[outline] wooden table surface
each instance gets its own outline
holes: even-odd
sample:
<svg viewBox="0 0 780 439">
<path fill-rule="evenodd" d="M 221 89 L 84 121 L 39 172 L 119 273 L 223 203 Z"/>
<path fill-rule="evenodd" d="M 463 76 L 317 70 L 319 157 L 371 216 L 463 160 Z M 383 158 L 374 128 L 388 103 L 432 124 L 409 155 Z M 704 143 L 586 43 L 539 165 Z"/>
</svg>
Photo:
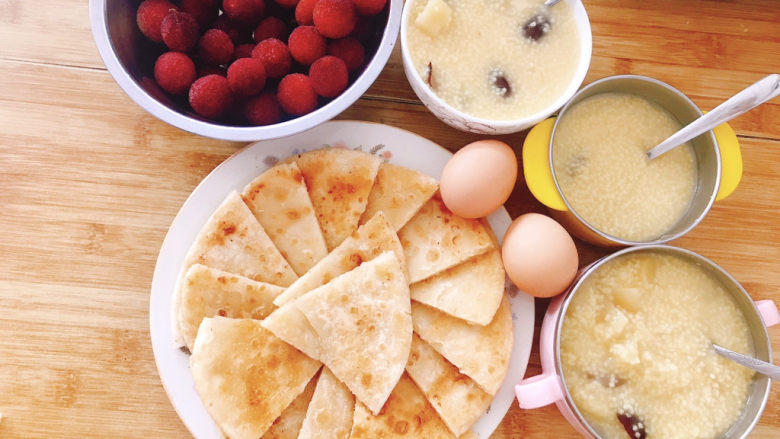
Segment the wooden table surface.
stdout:
<svg viewBox="0 0 780 439">
<path fill-rule="evenodd" d="M 217 141 L 190 134 L 161 122 L 130 101 L 107 73 L 92 41 L 86 0 L 0 0 L 0 413 L 0 438 L 83 438 L 87 437 L 178 438 L 190 436 L 171 406 L 158 377 L 150 343 L 148 316 L 149 291 L 157 252 L 174 215 L 198 182 L 243 144 Z M 653 76 L 680 89 L 706 110 L 768 73 L 780 72 L 780 4 L 777 0 L 687 1 L 657 0 L 585 0 L 593 28 L 593 57 L 586 83 L 611 74 L 630 73 Z M 742 183 L 731 197 L 716 204 L 699 227 L 675 243 L 711 258 L 735 276 L 756 299 L 780 299 L 780 98 L 732 121 L 743 147 L 744 173 Z M 452 150 L 481 137 L 459 132 L 438 121 L 422 106 L 406 83 L 397 49 L 381 76 L 367 94 L 338 118 L 371 120 L 414 131 Z M 513 407 L 493 437 L 572 438 L 579 437 L 552 406 L 528 412 Z M 780 438 L 780 392 L 775 388 L 752 438 Z M 507 207 L 512 215 L 545 210 L 532 199 L 521 178 Z M 606 252 L 578 242 L 583 264 Z M 526 375 L 541 371 L 535 344 Z M 525 133 L 502 137 L 519 152 Z M 780 351 L 780 327 L 770 330 L 774 352 Z M 537 301 L 537 329 L 546 301 Z"/>
</svg>

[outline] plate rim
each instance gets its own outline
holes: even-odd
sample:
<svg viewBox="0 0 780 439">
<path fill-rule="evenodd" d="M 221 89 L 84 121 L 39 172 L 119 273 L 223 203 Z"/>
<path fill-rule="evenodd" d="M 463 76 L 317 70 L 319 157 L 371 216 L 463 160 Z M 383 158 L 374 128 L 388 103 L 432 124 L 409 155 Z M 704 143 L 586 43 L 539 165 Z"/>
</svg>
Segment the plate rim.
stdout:
<svg viewBox="0 0 780 439">
<path fill-rule="evenodd" d="M 187 373 L 177 377 L 171 377 L 168 363 L 162 363 L 178 352 L 182 355 L 187 355 L 174 346 L 172 337 L 166 338 L 155 329 L 161 324 L 170 331 L 171 322 L 170 313 L 174 287 L 161 279 L 170 275 L 165 258 L 171 251 L 180 250 L 182 246 L 174 244 L 175 236 L 187 232 L 184 216 L 194 203 L 214 186 L 223 185 L 225 170 L 232 166 L 250 167 L 250 165 L 234 165 L 243 155 L 251 156 L 256 150 L 267 157 L 283 149 L 282 157 L 291 156 L 289 143 L 305 137 L 315 136 L 321 132 L 326 134 L 321 141 L 307 143 L 301 140 L 300 144 L 318 149 L 332 142 L 336 133 L 343 131 L 348 138 L 352 130 L 372 129 L 411 138 L 425 148 L 436 147 L 426 152 L 417 144 L 421 154 L 438 154 L 447 159 L 454 154 L 437 143 L 410 131 L 376 122 L 352 120 L 339 120 L 326 122 L 309 130 L 287 137 L 253 142 L 244 146 L 225 159 L 200 181 L 184 201 L 171 222 L 158 252 L 150 290 L 149 307 L 149 329 L 154 359 L 160 381 L 172 406 L 184 425 L 195 438 L 202 439 L 222 436 L 212 418 L 208 415 L 202 402 L 195 392 L 196 400 L 182 401 L 181 391 L 195 391 L 188 364 Z M 514 385 L 521 380 L 527 367 L 533 342 L 535 309 L 533 297 L 518 290 L 507 280 L 506 289 L 509 296 L 513 322 L 513 345 L 507 374 L 488 409 L 471 428 L 488 431 L 486 435 L 477 434 L 478 438 L 485 439 L 493 433 L 506 415 L 514 399 Z M 487 218 L 500 244 L 512 219 L 503 205 Z M 251 179 L 270 168 L 273 164 L 261 163 Z M 192 419 L 196 414 L 192 410 L 202 410 L 206 415 L 205 419 Z M 378 140 L 369 136 L 367 142 L 361 143 L 360 147 Z M 505 227 L 498 231 L 493 223 L 505 223 Z M 202 430 L 203 423 L 211 427 L 212 432 Z M 443 167 L 443 163 L 432 164 L 427 161 L 428 166 Z M 181 384 L 190 384 L 192 388 L 183 390 Z M 215 201 L 217 205 L 224 200 L 224 194 Z M 517 334 L 526 334 L 525 340 L 520 340 Z M 243 186 L 233 186 L 231 190 L 241 190 Z M 169 312 L 157 309 L 160 303 L 164 304 L 163 308 Z M 200 223 L 194 233 L 199 231 L 204 224 Z M 174 279 L 179 276 L 178 268 L 173 275 Z M 382 160 L 397 164 L 391 158 Z M 207 213 L 209 218 L 216 206 Z M 430 175 L 438 180 L 441 175 Z M 188 241 L 184 253 L 190 248 Z M 412 167 L 422 173 L 431 174 Z M 377 145 L 385 143 L 379 140 Z M 173 266 L 180 266 L 181 261 Z"/>
</svg>

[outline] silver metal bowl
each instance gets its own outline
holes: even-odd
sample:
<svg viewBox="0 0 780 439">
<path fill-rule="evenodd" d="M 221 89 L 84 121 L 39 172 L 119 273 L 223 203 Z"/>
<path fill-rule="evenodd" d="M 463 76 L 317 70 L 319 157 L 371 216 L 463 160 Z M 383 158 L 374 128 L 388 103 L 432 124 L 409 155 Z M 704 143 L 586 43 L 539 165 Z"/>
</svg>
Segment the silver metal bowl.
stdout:
<svg viewBox="0 0 780 439">
<path fill-rule="evenodd" d="M 557 190 L 569 210 L 561 212 L 557 211 L 552 212 L 554 217 L 565 225 L 568 230 L 580 238 L 597 245 L 612 246 L 621 246 L 665 243 L 682 236 L 699 224 L 709 211 L 714 202 L 720 185 L 721 173 L 721 160 L 717 141 L 712 131 L 701 135 L 691 141 L 696 161 L 697 181 L 691 203 L 682 218 L 674 225 L 660 236 L 650 241 L 632 241 L 610 235 L 596 228 L 579 215 L 562 192 L 557 179 L 553 162 L 555 132 L 562 117 L 568 110 L 584 99 L 601 93 L 614 92 L 634 94 L 654 102 L 668 111 L 684 126 L 701 116 L 702 112 L 691 99 L 678 90 L 667 84 L 653 78 L 635 75 L 621 75 L 606 77 L 596 81 L 583 88 L 564 106 L 555 122 L 549 144 L 549 164 Z"/>
<path fill-rule="evenodd" d="M 241 141 L 251 141 L 282 137 L 303 131 L 335 117 L 360 98 L 382 71 L 394 47 L 399 31 L 403 0 L 388 0 L 388 5 L 380 17 L 385 23 L 383 29 L 377 29 L 373 39 L 378 46 L 364 69 L 349 87 L 339 96 L 311 113 L 268 126 L 242 126 L 208 120 L 192 112 L 185 100 L 172 98 L 159 89 L 153 79 L 153 67 L 155 59 L 161 52 L 160 45 L 148 41 L 140 32 L 136 23 L 136 12 L 141 0 L 127 1 L 89 0 L 90 20 L 94 39 L 100 54 L 108 70 L 118 84 L 132 100 L 154 116 L 181 129 L 203 136 L 226 140 Z"/>
</svg>

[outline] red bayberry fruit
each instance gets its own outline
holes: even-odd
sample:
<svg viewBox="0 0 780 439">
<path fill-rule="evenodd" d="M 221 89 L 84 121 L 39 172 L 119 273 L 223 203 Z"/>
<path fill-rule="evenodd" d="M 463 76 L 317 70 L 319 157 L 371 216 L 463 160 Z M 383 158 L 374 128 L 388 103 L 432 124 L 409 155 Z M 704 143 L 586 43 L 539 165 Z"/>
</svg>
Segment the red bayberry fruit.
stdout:
<svg viewBox="0 0 780 439">
<path fill-rule="evenodd" d="M 178 9 L 175 5 L 166 0 L 146 0 L 139 5 L 136 16 L 137 24 L 140 30 L 146 37 L 155 42 L 162 42 L 161 23 L 170 11 L 177 11 Z"/>
<path fill-rule="evenodd" d="M 243 58 L 252 58 L 252 52 L 255 46 L 254 44 L 241 44 L 236 47 L 233 55 L 234 61 Z"/>
<path fill-rule="evenodd" d="M 258 43 L 269 38 L 276 38 L 283 41 L 287 39 L 289 32 L 287 26 L 283 21 L 276 17 L 267 17 L 261 21 L 259 25 L 255 28 L 253 36 L 255 42 Z"/>
<path fill-rule="evenodd" d="M 190 14 L 195 18 L 199 25 L 200 29 L 205 29 L 209 27 L 219 15 L 219 0 L 181 0 L 181 10 Z"/>
<path fill-rule="evenodd" d="M 213 23 L 212 28 L 221 30 L 228 34 L 234 45 L 253 42 L 251 35 L 251 29 L 236 22 L 232 21 L 225 15 L 220 15 Z"/>
<path fill-rule="evenodd" d="M 313 63 L 310 68 L 309 75 L 312 87 L 318 95 L 331 98 L 339 95 L 346 89 L 348 82 L 348 73 L 346 65 L 341 59 L 334 56 L 324 56 Z"/>
<path fill-rule="evenodd" d="M 313 11 L 316 5 L 319 0 L 300 0 L 297 5 L 295 11 L 295 16 L 296 22 L 300 25 L 313 25 Z"/>
<path fill-rule="evenodd" d="M 199 27 L 197 20 L 190 14 L 186 12 L 172 11 L 161 21 L 161 33 L 163 41 L 171 50 L 176 51 L 186 52 L 192 49 L 198 41 L 199 33 L 198 31 Z"/>
<path fill-rule="evenodd" d="M 310 78 L 303 74 L 295 73 L 285 76 L 279 83 L 277 92 L 277 96 L 280 106 L 288 113 L 294 115 L 301 115 L 306 114 L 314 110 L 317 105 L 317 95 L 312 87 Z"/>
<path fill-rule="evenodd" d="M 265 12 L 265 4 L 264 0 L 223 0 L 223 9 L 225 13 L 230 19 L 243 24 L 253 26 L 257 24 L 263 16 Z"/>
<path fill-rule="evenodd" d="M 350 34 L 354 28 L 357 20 L 357 16 L 355 10 L 352 0 L 319 0 L 315 6 L 313 13 L 313 22 L 320 34 L 328 38 L 341 38 Z"/>
<path fill-rule="evenodd" d="M 356 9 L 358 14 L 365 15 L 376 15 L 384 9 L 387 0 L 353 0 Z"/>
<path fill-rule="evenodd" d="M 244 109 L 244 115 L 248 122 L 258 125 L 268 125 L 276 123 L 282 118 L 282 111 L 275 93 L 271 91 L 266 91 L 258 96 L 250 98 L 245 104 Z"/>
<path fill-rule="evenodd" d="M 287 46 L 281 41 L 274 38 L 270 38 L 258 43 L 252 53 L 252 57 L 258 59 L 263 62 L 268 77 L 275 78 L 280 78 L 286 75 L 290 70 L 292 62 L 290 52 Z"/>
<path fill-rule="evenodd" d="M 362 44 L 354 38 L 350 37 L 334 40 L 329 42 L 327 48 L 327 53 L 343 60 L 349 72 L 356 70 L 362 65 L 365 54 L 365 50 Z"/>
<path fill-rule="evenodd" d="M 201 37 L 198 43 L 198 54 L 201 60 L 207 63 L 218 65 L 229 63 L 233 58 L 234 46 L 228 34 L 218 29 L 209 29 Z"/>
<path fill-rule="evenodd" d="M 266 74 L 264 66 L 260 60 L 253 58 L 241 58 L 232 63 L 228 69 L 227 74 L 227 79 L 231 89 L 235 95 L 250 96 L 260 93 L 265 85 L 266 79 Z"/>
<path fill-rule="evenodd" d="M 299 26 L 292 31 L 288 41 L 290 53 L 297 62 L 304 65 L 308 65 L 324 55 L 326 50 L 326 39 L 318 32 L 314 26 Z"/>
<path fill-rule="evenodd" d="M 186 54 L 179 52 L 167 52 L 158 57 L 154 66 L 154 76 L 157 83 L 163 90 L 170 94 L 177 95 L 185 93 L 196 79 L 196 71 L 194 63 Z"/>
<path fill-rule="evenodd" d="M 196 113 L 204 117 L 211 118 L 217 118 L 224 114 L 230 106 L 233 100 L 232 95 L 227 79 L 218 75 L 209 75 L 198 79 L 191 86 L 189 92 L 189 101 L 192 108 Z"/>
</svg>

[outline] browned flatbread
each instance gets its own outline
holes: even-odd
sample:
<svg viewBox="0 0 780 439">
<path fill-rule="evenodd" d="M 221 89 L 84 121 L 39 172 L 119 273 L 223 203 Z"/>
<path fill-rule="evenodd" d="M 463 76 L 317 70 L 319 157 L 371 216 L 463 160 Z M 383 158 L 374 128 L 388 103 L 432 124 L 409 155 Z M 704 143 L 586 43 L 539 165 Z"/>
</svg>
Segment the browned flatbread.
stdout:
<svg viewBox="0 0 780 439">
<path fill-rule="evenodd" d="M 267 432 L 263 435 L 261 439 L 297 439 L 309 405 L 319 381 L 317 378 L 312 378 L 304 391 L 291 403 L 273 423 Z"/>
<path fill-rule="evenodd" d="M 328 250 L 332 250 L 357 229 L 359 220 L 366 206 L 381 160 L 373 155 L 357 151 L 338 148 L 329 148 L 308 152 L 298 156 L 294 159 L 302 172 L 310 197 L 327 245 Z"/>
<path fill-rule="evenodd" d="M 173 313 L 177 319 L 185 345 L 191 350 L 199 326 L 203 318 L 219 316 L 233 318 L 242 318 L 263 319 L 277 307 L 271 301 L 285 289 L 278 286 L 256 281 L 237 275 L 201 265 L 196 263 L 188 270 L 183 279 L 179 284 L 181 299 Z"/>
<path fill-rule="evenodd" d="M 410 292 L 412 299 L 438 309 L 453 316 L 481 325 L 485 325 L 491 322 L 505 292 L 505 274 L 499 248 L 494 248 L 486 253 L 479 255 L 415 284 L 410 285 Z"/>
<path fill-rule="evenodd" d="M 459 369 L 460 372 L 470 377 L 485 391 L 491 395 L 495 395 L 504 379 L 508 369 L 513 340 L 512 319 L 509 301 L 504 294 L 500 306 L 492 322 L 486 326 L 474 325 L 417 302 L 412 302 L 412 314 L 414 330 L 419 336 Z"/>
<path fill-rule="evenodd" d="M 410 282 L 415 283 L 456 265 L 474 256 L 482 254 L 495 247 L 494 243 L 484 224 L 479 220 L 461 218 L 454 215 L 447 209 L 442 201 L 435 197 L 430 199 L 412 219 L 397 233 L 403 247 L 409 269 Z"/>
<path fill-rule="evenodd" d="M 415 334 L 413 338 L 409 361 L 406 367 L 407 373 L 423 392 L 429 402 L 440 416 L 451 432 L 457 436 L 464 434 L 487 410 L 492 400 L 492 396 L 485 392 L 472 380 L 459 372 L 457 367 L 450 363 L 430 346 Z"/>
<path fill-rule="evenodd" d="M 411 438 L 428 439 L 456 439 L 433 408 L 428 402 L 422 392 L 405 373 L 401 378 L 379 414 L 374 416 L 363 403 L 358 402 L 355 408 L 354 421 L 350 437 L 352 439 L 407 439 Z"/>
<path fill-rule="evenodd" d="M 346 386 L 337 379 L 327 368 L 323 367 L 317 386 L 303 422 L 298 439 L 347 439 L 350 434 L 355 403 L 355 398 Z"/>
<path fill-rule="evenodd" d="M 321 231 L 301 172 L 295 162 L 278 164 L 262 174 L 244 188 L 242 198 L 278 249 L 298 275 L 303 274 L 318 261 L 327 255 L 327 248 Z"/>
<path fill-rule="evenodd" d="M 396 231 L 401 229 L 419 210 L 423 205 L 436 191 L 438 187 L 438 180 L 411 169 L 386 163 L 381 163 L 373 187 L 369 195 L 367 206 L 361 218 L 360 223 L 365 223 L 378 212 L 382 211 L 386 215 Z"/>
<path fill-rule="evenodd" d="M 393 251 L 400 263 L 406 275 L 406 266 L 403 251 L 398 237 L 387 218 L 381 211 L 374 216 L 328 255 L 319 262 L 274 300 L 276 306 L 281 306 L 303 295 L 307 292 L 328 282 L 332 279 L 355 268 L 365 261 L 372 260 L 384 251 Z"/>
<path fill-rule="evenodd" d="M 278 337 L 301 351 L 311 358 L 320 360 L 322 356 L 318 335 L 305 316 L 293 302 L 284 305 L 273 312 L 262 321 L 262 326 L 270 331 Z"/>
<path fill-rule="evenodd" d="M 320 363 L 307 357 L 260 326 L 260 321 L 249 319 L 232 319 L 218 317 L 204 319 L 199 329 L 190 358 L 190 367 L 197 392 L 206 409 L 221 430 L 231 439 L 256 439 L 262 436 L 295 398 L 303 392 L 307 384 L 319 369 Z"/>
<path fill-rule="evenodd" d="M 318 335 L 323 363 L 374 413 L 378 413 L 401 375 L 407 362 L 411 343 L 412 331 L 408 286 L 398 261 L 393 252 L 385 252 L 376 258 L 308 293 L 293 302 L 304 314 Z"/>
<path fill-rule="evenodd" d="M 192 265 L 197 263 L 247 277 L 251 279 L 285 287 L 291 285 L 298 277 L 278 250 L 239 195 L 233 190 L 200 231 L 183 264 L 184 273 Z"/>
</svg>

